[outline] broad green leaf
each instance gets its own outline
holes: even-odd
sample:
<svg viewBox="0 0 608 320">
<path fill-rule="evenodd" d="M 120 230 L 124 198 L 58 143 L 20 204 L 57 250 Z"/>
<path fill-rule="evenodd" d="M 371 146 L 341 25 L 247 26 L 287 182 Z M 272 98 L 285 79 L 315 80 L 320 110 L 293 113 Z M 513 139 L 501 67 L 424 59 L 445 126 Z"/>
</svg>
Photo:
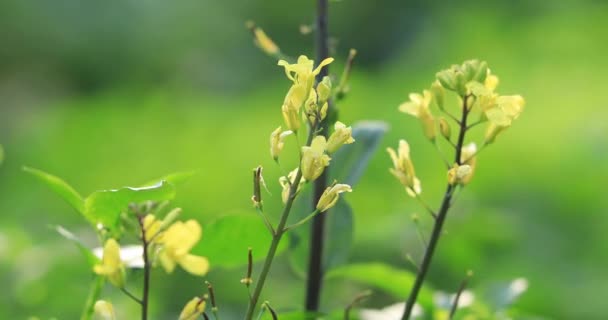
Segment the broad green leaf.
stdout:
<svg viewBox="0 0 608 320">
<path fill-rule="evenodd" d="M 199 255 L 206 256 L 209 260 L 212 267 L 235 267 L 247 264 L 247 257 L 248 247 L 252 248 L 254 261 L 260 261 L 264 260 L 270 245 L 272 238 L 270 233 L 259 216 L 253 212 L 250 214 L 242 214 L 225 216 L 218 219 L 204 227 L 202 239 L 192 252 Z M 287 241 L 281 241 L 277 253 L 281 252 L 285 249 Z"/>
<path fill-rule="evenodd" d="M 359 180 L 365 171 L 373 154 L 374 154 L 378 147 L 382 138 L 387 130 L 387 124 L 380 121 L 365 121 L 353 124 L 353 130 L 352 134 L 356 142 L 354 143 L 342 146 L 332 157 L 331 165 L 329 170 L 331 177 L 341 183 L 345 183 L 354 186 Z"/>
<path fill-rule="evenodd" d="M 183 171 L 181 172 L 177 172 L 166 175 L 158 179 L 150 181 L 143 185 L 153 185 L 161 181 L 166 181 L 176 186 L 180 185 L 184 183 L 192 177 L 197 174 L 197 171 Z"/>
<path fill-rule="evenodd" d="M 68 184 L 60 178 L 37 169 L 32 168 L 28 167 L 23 167 L 24 171 L 30 174 L 46 185 L 48 187 L 54 192 L 60 196 L 79 212 L 83 214 L 85 213 L 85 206 L 84 201 L 81 195 L 74 189 Z"/>
<path fill-rule="evenodd" d="M 68 240 L 75 244 L 85 258 L 88 264 L 91 268 L 99 262 L 99 260 L 90 249 L 86 246 L 72 233 L 66 229 L 61 226 L 54 226 L 53 228 L 63 237 Z"/>
<path fill-rule="evenodd" d="M 375 262 L 367 263 L 351 264 L 332 269 L 326 275 L 327 279 L 343 278 L 374 287 L 384 291 L 389 294 L 393 295 L 397 299 L 405 299 L 409 293 L 414 283 L 416 275 L 408 271 L 400 269 L 381 263 Z M 418 302 L 423 306 L 432 306 L 432 292 L 427 286 L 423 286 L 418 297 Z"/>
<path fill-rule="evenodd" d="M 88 196 L 85 201 L 84 212 L 86 218 L 95 225 L 99 223 L 111 229 L 117 225 L 121 212 L 125 211 L 130 203 L 140 203 L 146 201 L 161 201 L 172 200 L 175 195 L 175 189 L 172 184 L 165 181 L 161 181 L 155 185 L 137 188 L 129 187 L 125 187 L 118 189 L 97 191 Z"/>
<path fill-rule="evenodd" d="M 342 196 L 334 207 L 325 213 L 325 221 L 326 238 L 324 243 L 323 258 L 324 271 L 345 263 L 348 259 L 353 238 L 353 213 L 351 208 Z M 294 271 L 299 275 L 304 277 L 307 271 L 310 239 L 310 224 L 306 224 L 290 232 L 290 262 Z M 298 204 L 298 213 L 294 212 L 296 216 L 305 216 L 304 212 L 309 213 L 310 210 L 305 210 L 306 204 L 300 202 L 310 202 L 309 191 L 300 200 Z"/>
</svg>

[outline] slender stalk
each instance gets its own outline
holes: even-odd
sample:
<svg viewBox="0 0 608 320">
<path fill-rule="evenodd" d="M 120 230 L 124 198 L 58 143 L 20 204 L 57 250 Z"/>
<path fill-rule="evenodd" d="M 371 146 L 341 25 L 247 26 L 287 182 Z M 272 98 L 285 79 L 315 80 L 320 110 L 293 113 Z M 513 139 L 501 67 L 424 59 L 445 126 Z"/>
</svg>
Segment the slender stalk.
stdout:
<svg viewBox="0 0 608 320">
<path fill-rule="evenodd" d="M 322 262 L 324 243 L 325 218 L 328 214 L 321 214 L 314 217 L 311 227 L 311 231 L 309 251 L 309 260 L 305 307 L 309 311 L 317 311 L 319 307 L 323 274 L 322 266 Z M 328 9 L 328 0 L 317 0 L 316 27 L 316 60 L 321 61 L 329 57 Z M 312 200 L 312 207 L 315 208 L 318 202 L 328 185 L 328 168 L 326 168 L 323 173 L 314 183 L 314 188 Z M 320 130 L 320 134 L 327 137 L 329 124 L 334 114 L 333 103 L 330 98 L 328 102 L 328 117 L 321 123 Z M 317 76 L 316 80 L 319 82 L 329 73 L 329 68 L 325 66 Z"/>
<path fill-rule="evenodd" d="M 428 271 L 436 248 L 443 229 L 443 226 L 452 202 L 452 198 L 456 189 L 456 185 L 448 184 L 443 198 L 442 203 L 436 218 L 428 245 L 425 251 L 423 259 L 418 271 L 414 284 L 406 301 L 406 307 L 401 320 L 409 320 L 419 293 Z M 461 153 L 467 129 L 467 117 L 469 112 L 466 107 L 469 96 L 465 96 L 463 100 L 462 113 L 462 117 L 459 122 L 460 128 L 457 142 L 454 162 L 461 165 Z"/>
<path fill-rule="evenodd" d="M 450 310 L 449 316 L 449 320 L 453 319 L 457 310 L 459 303 L 460 298 L 467 285 L 472 274 L 469 270 L 469 272 L 465 278 L 461 283 L 459 287 L 457 292 Z"/>
<path fill-rule="evenodd" d="M 143 285 L 143 291 L 141 301 L 141 320 L 147 320 L 148 318 L 149 293 L 150 289 L 150 283 L 151 267 L 149 257 L 149 244 L 146 238 L 146 232 L 143 221 L 144 218 L 143 215 L 139 217 L 139 221 L 141 229 L 143 249 L 144 272 Z"/>
<path fill-rule="evenodd" d="M 105 282 L 105 278 L 101 276 L 96 276 L 96 277 L 90 289 L 89 294 L 86 301 L 85 306 L 81 315 L 80 320 L 90 320 L 94 312 L 94 307 L 95 303 L 99 297 L 103 288 Z"/>
<path fill-rule="evenodd" d="M 263 288 L 281 239 L 286 231 L 285 228 L 294 200 L 295 201 L 297 194 L 299 185 L 302 178 L 302 174 L 301 169 L 298 169 L 296 176 L 289 189 L 289 196 L 283 209 L 279 223 L 273 234 L 271 243 L 269 248 L 261 271 L 256 283 L 253 293 L 250 298 L 246 314 L 244 320 L 252 320 Z M 312 127 L 308 136 L 306 146 L 310 146 L 316 127 Z"/>
</svg>

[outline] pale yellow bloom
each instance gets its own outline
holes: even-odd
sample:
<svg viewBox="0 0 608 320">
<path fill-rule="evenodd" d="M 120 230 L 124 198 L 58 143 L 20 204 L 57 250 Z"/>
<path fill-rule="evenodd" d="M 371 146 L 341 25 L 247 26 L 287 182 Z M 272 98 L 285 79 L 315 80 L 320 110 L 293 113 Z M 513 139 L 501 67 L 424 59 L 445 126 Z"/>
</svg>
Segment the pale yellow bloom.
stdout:
<svg viewBox="0 0 608 320">
<path fill-rule="evenodd" d="M 318 99 L 323 102 L 328 100 L 331 94 L 332 85 L 331 80 L 328 76 L 324 76 L 322 80 L 317 86 L 316 90 L 318 94 Z"/>
<path fill-rule="evenodd" d="M 469 181 L 472 174 L 472 169 L 470 165 L 461 165 L 455 164 L 448 172 L 448 180 L 449 184 L 453 185 L 458 184 L 465 184 Z"/>
<path fill-rule="evenodd" d="M 96 317 L 96 319 L 103 320 L 116 320 L 116 318 L 113 305 L 109 302 L 102 300 L 97 300 L 94 306 L 94 310 Z"/>
<path fill-rule="evenodd" d="M 484 138 L 484 144 L 489 144 L 493 143 L 498 135 L 499 134 L 508 128 L 509 127 L 503 126 L 497 126 L 497 125 L 493 123 L 489 123 L 489 124 L 486 130 Z"/>
<path fill-rule="evenodd" d="M 286 203 L 289 197 L 290 185 L 294 183 L 295 181 L 296 176 L 298 172 L 298 169 L 295 169 L 289 173 L 287 177 L 283 176 L 279 178 L 279 182 L 282 188 L 282 199 L 283 203 Z M 299 192 L 301 186 L 307 181 L 303 178 L 301 178 L 298 186 L 295 193 Z"/>
<path fill-rule="evenodd" d="M 350 144 L 356 141 L 352 136 L 352 127 L 348 127 L 340 121 L 337 121 L 334 126 L 334 131 L 327 141 L 327 152 L 330 154 L 335 152 L 344 144 Z"/>
<path fill-rule="evenodd" d="M 200 239 L 202 234 L 202 229 L 199 223 L 194 220 L 189 220 L 185 222 L 179 221 L 172 224 L 162 235 L 158 241 L 162 246 L 159 252 L 159 260 L 164 269 L 170 274 L 175 268 L 177 263 L 184 269 L 190 273 L 201 276 L 206 274 L 209 269 L 209 263 L 207 258 L 190 254 L 190 251 Z"/>
<path fill-rule="evenodd" d="M 282 130 L 282 127 L 279 126 L 278 128 L 271 133 L 270 140 L 270 152 L 272 157 L 275 161 L 278 159 L 281 152 L 284 146 L 284 141 L 286 137 L 293 133 L 293 132 L 289 130 L 285 131 Z"/>
<path fill-rule="evenodd" d="M 325 212 L 336 204 L 339 198 L 339 194 L 345 192 L 353 192 L 350 186 L 346 184 L 336 184 L 329 187 L 324 191 L 317 204 L 316 208 L 321 212 Z"/>
<path fill-rule="evenodd" d="M 185 305 L 180 314 L 179 320 L 195 320 L 199 318 L 204 311 L 206 306 L 206 302 L 203 298 L 195 297 Z"/>
<path fill-rule="evenodd" d="M 102 262 L 95 265 L 93 270 L 96 274 L 104 276 L 115 286 L 120 288 L 124 287 L 125 281 L 125 268 L 123 263 L 120 258 L 120 247 L 116 240 L 110 237 L 105 243 L 103 250 Z"/>
<path fill-rule="evenodd" d="M 496 75 L 492 74 L 491 75 L 490 69 L 488 69 L 486 78 L 484 82 L 484 86 L 490 90 L 493 91 L 496 89 L 499 83 L 499 79 Z"/>
<path fill-rule="evenodd" d="M 335 59 L 331 58 L 327 58 L 322 61 L 315 69 L 314 66 L 314 61 L 309 59 L 306 56 L 302 55 L 297 59 L 297 63 L 291 64 L 284 60 L 280 60 L 278 63 L 279 66 L 283 66 L 285 70 L 286 76 L 296 84 L 304 84 L 308 92 L 312 86 L 314 81 L 314 77 L 320 73 L 321 69 L 325 66 L 330 64 Z"/>
<path fill-rule="evenodd" d="M 405 186 L 406 190 L 410 196 L 414 197 L 422 192 L 420 180 L 416 176 L 414 167 L 410 157 L 410 151 L 409 144 L 404 140 L 399 140 L 399 147 L 397 152 L 391 148 L 386 148 L 393 162 L 393 167 L 388 170 Z"/>
<path fill-rule="evenodd" d="M 310 147 L 306 146 L 302 147 L 302 151 L 301 168 L 303 177 L 309 181 L 313 181 L 319 177 L 323 173 L 324 169 L 328 166 L 331 159 L 325 152 L 327 145 L 326 138 L 322 136 L 318 136 L 314 138 Z"/>
<path fill-rule="evenodd" d="M 490 121 L 498 126 L 510 126 L 513 120 L 517 119 L 523 110 L 525 103 L 525 101 L 522 96 L 518 95 L 514 95 L 512 96 L 500 96 L 496 98 L 496 104 L 491 108 L 484 111 L 486 115 Z"/>
<path fill-rule="evenodd" d="M 417 93 L 411 93 L 409 96 L 410 100 L 400 105 L 399 108 L 400 111 L 411 115 L 417 118 L 421 121 L 423 128 L 425 136 L 430 140 L 434 140 L 436 136 L 434 118 L 430 111 L 429 107 L 432 100 L 432 93 L 428 90 L 424 90 L 422 95 Z"/>
</svg>

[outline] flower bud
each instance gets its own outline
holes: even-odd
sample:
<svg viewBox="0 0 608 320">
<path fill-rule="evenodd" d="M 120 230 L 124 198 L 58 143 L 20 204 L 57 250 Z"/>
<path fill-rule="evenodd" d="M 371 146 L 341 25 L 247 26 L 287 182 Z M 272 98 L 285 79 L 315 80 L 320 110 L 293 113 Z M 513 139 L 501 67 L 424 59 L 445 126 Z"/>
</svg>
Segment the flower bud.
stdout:
<svg viewBox="0 0 608 320">
<path fill-rule="evenodd" d="M 96 274 L 104 276 L 115 286 L 119 288 L 124 288 L 126 274 L 124 265 L 120 258 L 120 247 L 116 240 L 111 238 L 104 243 L 102 261 L 94 266 L 93 270 Z"/>
<path fill-rule="evenodd" d="M 282 150 L 284 146 L 284 141 L 286 137 L 293 133 L 293 132 L 289 130 L 285 131 L 282 131 L 282 127 L 279 127 L 271 133 L 270 140 L 270 152 L 273 159 L 277 161 Z"/>
<path fill-rule="evenodd" d="M 324 191 L 317 204 L 316 208 L 321 212 L 325 212 L 336 204 L 339 198 L 339 194 L 345 192 L 353 192 L 350 186 L 346 184 L 337 184 L 333 183 L 335 184 L 331 186 Z"/>
<path fill-rule="evenodd" d="M 94 310 L 96 317 L 96 319 L 103 320 L 115 320 L 116 318 L 113 305 L 109 302 L 102 300 L 97 300 L 94 306 Z"/>
<path fill-rule="evenodd" d="M 278 47 L 271 38 L 267 36 L 265 32 L 260 28 L 256 26 L 254 22 L 248 21 L 246 25 L 251 31 L 254 38 L 254 42 L 256 46 L 258 46 L 261 50 L 267 54 L 272 56 L 277 55 L 280 51 Z"/>
<path fill-rule="evenodd" d="M 199 297 L 195 297 L 189 301 L 184 307 L 180 315 L 179 320 L 194 320 L 198 319 L 200 315 L 204 312 L 206 304 L 205 299 Z"/>
<path fill-rule="evenodd" d="M 470 181 L 470 176 L 472 175 L 473 171 L 470 165 L 461 165 L 455 164 L 448 172 L 448 183 L 452 185 L 459 184 L 464 185 Z"/>
<path fill-rule="evenodd" d="M 436 103 L 438 107 L 440 110 L 444 110 L 445 92 L 445 90 L 441 85 L 439 81 L 434 81 L 431 86 L 430 90 L 432 94 L 433 99 Z"/>
<path fill-rule="evenodd" d="M 451 141 L 451 128 L 448 122 L 444 117 L 440 117 L 439 121 L 439 125 L 440 131 L 442 135 L 446 140 Z"/>
<path fill-rule="evenodd" d="M 161 227 L 161 221 L 157 220 L 155 216 L 151 214 L 149 214 L 144 217 L 143 222 L 143 228 L 146 242 L 150 242 L 160 231 Z"/>
<path fill-rule="evenodd" d="M 346 127 L 346 125 L 338 121 L 334 125 L 335 130 L 328 140 L 327 145 L 327 152 L 330 154 L 335 152 L 344 144 L 350 144 L 356 141 L 352 136 L 352 127 Z"/>
<path fill-rule="evenodd" d="M 320 102 L 324 102 L 328 100 L 331 94 L 332 85 L 330 77 L 326 76 L 322 78 L 322 81 L 317 85 L 317 89 L 318 99 Z"/>
<path fill-rule="evenodd" d="M 328 166 L 331 159 L 325 152 L 327 144 L 325 137 L 321 136 L 318 136 L 314 138 L 310 147 L 306 146 L 302 148 L 301 171 L 304 178 L 309 181 L 313 181 L 319 177 L 323 173 L 324 169 Z"/>
<path fill-rule="evenodd" d="M 498 135 L 502 132 L 508 128 L 509 127 L 503 126 L 499 126 L 493 123 L 489 123 L 489 124 L 486 130 L 484 138 L 484 145 L 487 145 L 493 143 Z"/>
</svg>

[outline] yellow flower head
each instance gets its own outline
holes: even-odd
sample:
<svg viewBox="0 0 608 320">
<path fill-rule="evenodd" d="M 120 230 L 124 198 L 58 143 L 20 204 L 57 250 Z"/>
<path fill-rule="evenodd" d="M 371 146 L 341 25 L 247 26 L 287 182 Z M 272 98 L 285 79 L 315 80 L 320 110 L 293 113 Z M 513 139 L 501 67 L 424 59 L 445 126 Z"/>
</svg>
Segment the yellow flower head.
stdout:
<svg viewBox="0 0 608 320">
<path fill-rule="evenodd" d="M 417 93 L 410 93 L 410 100 L 400 105 L 399 108 L 400 111 L 411 115 L 417 118 L 421 121 L 423 128 L 425 136 L 430 140 L 434 140 L 436 136 L 434 118 L 430 111 L 429 107 L 432 100 L 432 93 L 428 90 L 424 90 L 422 95 Z"/>
<path fill-rule="evenodd" d="M 348 127 L 344 124 L 338 121 L 334 124 L 334 130 L 333 134 L 329 138 L 327 144 L 327 152 L 331 154 L 335 152 L 344 144 L 350 144 L 356 141 L 352 136 L 352 127 Z"/>
<path fill-rule="evenodd" d="M 194 320 L 198 319 L 204 311 L 206 306 L 206 300 L 198 297 L 194 297 L 185 305 L 180 314 L 179 320 Z"/>
<path fill-rule="evenodd" d="M 194 220 L 189 220 L 185 222 L 179 221 L 174 223 L 164 232 L 159 240 L 162 247 L 159 253 L 159 259 L 162 266 L 168 273 L 172 272 L 177 264 L 190 273 L 201 276 L 206 274 L 209 269 L 209 263 L 207 258 L 193 255 L 189 253 L 196 243 L 201 239 L 202 229 L 198 222 Z"/>
<path fill-rule="evenodd" d="M 455 164 L 448 172 L 448 180 L 449 184 L 453 185 L 457 184 L 461 184 L 463 185 L 469 182 L 473 173 L 471 165 L 461 165 Z"/>
<path fill-rule="evenodd" d="M 339 198 L 339 194 L 345 192 L 353 192 L 350 186 L 346 184 L 336 184 L 329 187 L 324 191 L 317 204 L 316 208 L 321 212 L 325 212 L 336 204 Z"/>
<path fill-rule="evenodd" d="M 309 181 L 313 181 L 319 177 L 323 173 L 324 169 L 328 166 L 331 159 L 325 152 L 327 145 L 326 138 L 322 136 L 318 136 L 314 138 L 310 147 L 306 146 L 302 148 L 301 170 L 304 178 Z"/>
<path fill-rule="evenodd" d="M 391 148 L 386 148 L 393 162 L 393 167 L 388 170 L 399 180 L 401 184 L 405 186 L 406 190 L 410 196 L 414 197 L 422 192 L 420 180 L 416 176 L 414 167 L 410 157 L 410 151 L 409 144 L 404 140 L 399 140 L 399 147 L 397 152 Z"/>
<path fill-rule="evenodd" d="M 302 84 L 306 85 L 307 91 L 312 87 L 315 75 L 318 75 L 323 67 L 333 62 L 334 58 L 325 58 L 314 70 L 314 61 L 309 59 L 306 56 L 302 55 L 297 59 L 297 63 L 291 64 L 284 60 L 280 60 L 278 63 L 279 66 L 283 66 L 285 70 L 286 76 L 296 84 Z"/>
<path fill-rule="evenodd" d="M 96 274 L 104 276 L 115 286 L 120 288 L 124 287 L 125 281 L 125 268 L 120 258 L 120 247 L 116 240 L 111 238 L 106 241 L 103 250 L 103 255 L 101 263 L 95 265 L 93 270 Z"/>
<path fill-rule="evenodd" d="M 496 98 L 496 103 L 493 107 L 486 110 L 485 113 L 489 120 L 493 123 L 499 126 L 507 127 L 511 125 L 513 120 L 517 119 L 523 110 L 525 103 L 525 101 L 522 96 L 518 95 L 514 95 L 512 96 L 500 96 Z"/>
<path fill-rule="evenodd" d="M 295 169 L 289 173 L 287 177 L 283 176 L 279 177 L 279 182 L 282 188 L 282 198 L 283 204 L 287 202 L 289 196 L 289 192 L 291 184 L 294 183 L 296 176 L 298 172 L 297 168 Z M 298 188 L 297 186 L 296 193 L 297 193 L 301 187 L 306 181 L 306 179 L 302 178 L 299 183 Z"/>
<path fill-rule="evenodd" d="M 109 302 L 102 300 L 97 300 L 94 306 L 94 310 L 96 317 L 96 319 L 103 320 L 116 320 L 116 318 L 113 305 Z"/>
<path fill-rule="evenodd" d="M 278 160 L 280 154 L 284 146 L 284 141 L 286 137 L 293 133 L 293 132 L 289 130 L 285 131 L 284 132 L 280 126 L 278 128 L 271 133 L 270 140 L 270 152 L 272 157 L 275 161 Z"/>
</svg>

